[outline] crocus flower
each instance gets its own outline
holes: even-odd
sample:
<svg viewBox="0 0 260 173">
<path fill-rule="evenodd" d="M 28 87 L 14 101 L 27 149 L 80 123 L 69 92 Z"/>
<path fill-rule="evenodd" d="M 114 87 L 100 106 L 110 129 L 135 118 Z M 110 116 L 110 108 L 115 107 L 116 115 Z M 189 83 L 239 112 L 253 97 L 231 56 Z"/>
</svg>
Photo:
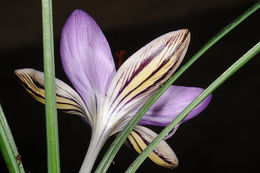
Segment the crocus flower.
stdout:
<svg viewBox="0 0 260 173">
<path fill-rule="evenodd" d="M 82 173 L 90 172 L 97 156 L 103 145 L 110 136 L 119 132 L 125 127 L 136 111 L 151 95 L 157 91 L 159 87 L 165 83 L 178 67 L 182 60 L 187 50 L 190 40 L 190 32 L 186 29 L 179 30 L 162 35 L 146 45 L 134 54 L 121 66 L 117 72 L 108 42 L 97 24 L 86 12 L 79 10 L 75 10 L 68 19 L 62 31 L 60 50 L 62 64 L 65 72 L 75 89 L 56 78 L 56 90 L 57 108 L 71 114 L 76 114 L 82 117 L 90 125 L 92 132 L 89 148 L 80 171 Z M 158 134 L 141 125 L 147 125 L 166 126 L 193 100 L 203 91 L 203 89 L 194 87 L 171 86 L 150 109 L 131 133 L 128 138 L 133 147 L 140 153 Z M 44 89 L 44 73 L 32 69 L 20 69 L 15 71 L 26 90 L 37 100 L 43 103 L 45 102 Z M 172 150 L 166 142 L 162 141 L 148 157 L 159 165 L 171 168 L 178 166 L 178 159 Z M 209 96 L 188 115 L 184 121 L 190 119 L 198 114 L 207 107 L 211 97 Z"/>
</svg>

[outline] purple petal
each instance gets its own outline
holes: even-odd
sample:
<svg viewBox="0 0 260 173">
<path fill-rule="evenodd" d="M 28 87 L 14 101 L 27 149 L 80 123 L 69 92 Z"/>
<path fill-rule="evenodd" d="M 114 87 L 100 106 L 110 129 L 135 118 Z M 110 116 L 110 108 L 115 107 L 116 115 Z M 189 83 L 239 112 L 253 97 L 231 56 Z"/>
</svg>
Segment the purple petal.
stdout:
<svg viewBox="0 0 260 173">
<path fill-rule="evenodd" d="M 92 92 L 93 93 L 105 94 L 110 83 L 115 73 L 115 66 L 109 45 L 104 35 L 95 21 L 85 12 L 81 10 L 75 10 L 68 19 L 64 27 L 62 32 L 60 50 L 61 58 L 64 70 L 73 85 L 79 93 L 83 98 L 85 102 L 89 102 L 88 100 Z"/>
<path fill-rule="evenodd" d="M 184 110 L 184 108 L 190 104 L 204 89 L 195 87 L 173 86 L 171 86 L 157 101 L 150 109 L 142 119 L 139 123 L 140 124 L 145 124 L 161 126 L 165 126 L 169 124 L 172 120 L 176 118 L 176 116 Z M 204 110 L 208 105 L 213 95 L 209 95 L 206 99 L 201 102 L 196 108 L 191 111 L 185 119 L 184 121 L 186 121 L 194 117 Z"/>
</svg>

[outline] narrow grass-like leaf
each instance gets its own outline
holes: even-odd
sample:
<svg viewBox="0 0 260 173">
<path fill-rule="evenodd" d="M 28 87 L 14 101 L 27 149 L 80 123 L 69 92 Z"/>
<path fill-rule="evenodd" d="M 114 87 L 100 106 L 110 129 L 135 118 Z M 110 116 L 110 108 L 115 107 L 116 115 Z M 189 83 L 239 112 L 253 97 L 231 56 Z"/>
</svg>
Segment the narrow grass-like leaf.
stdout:
<svg viewBox="0 0 260 173">
<path fill-rule="evenodd" d="M 259 42 L 245 54 L 231 66 L 223 73 L 213 82 L 193 101 L 167 126 L 161 132 L 150 144 L 137 158 L 131 165 L 127 170 L 126 173 L 134 173 L 139 167 L 142 163 L 152 151 L 159 143 L 164 137 L 168 135 L 172 129 L 184 119 L 189 113 L 190 112 L 201 102 L 210 94 L 215 90 L 222 84 L 238 70 L 242 67 L 257 54 L 260 52 L 260 42 Z"/>
<path fill-rule="evenodd" d="M 260 8 L 260 1 L 254 5 L 247 10 L 241 15 L 228 25 L 224 28 L 209 41 L 184 65 L 159 89 L 140 109 L 132 119 L 123 131 L 118 135 L 109 148 L 98 166 L 95 172 L 98 173 L 102 173 L 106 172 L 114 158 L 116 154 L 117 153 L 129 134 L 130 134 L 135 125 L 139 122 L 144 115 L 149 109 L 156 101 L 178 78 L 179 77 L 202 55 L 212 46 L 243 21 L 257 10 Z"/>
<path fill-rule="evenodd" d="M 22 163 L 20 159 L 20 156 L 16 147 L 15 142 L 8 124 L 1 106 L 0 104 L 0 149 L 2 153 L 8 169 L 10 173 L 24 173 L 24 171 Z"/>
<path fill-rule="evenodd" d="M 48 173 L 59 173 L 60 171 L 59 149 L 58 130 L 57 114 L 56 103 L 55 78 L 54 55 L 53 31 L 52 12 L 52 0 L 42 0 L 42 16 L 43 38 L 43 44 L 44 66 L 45 94 L 45 98 L 46 102 L 45 106 L 46 116 L 46 122 L 47 144 L 47 153 Z"/>
</svg>

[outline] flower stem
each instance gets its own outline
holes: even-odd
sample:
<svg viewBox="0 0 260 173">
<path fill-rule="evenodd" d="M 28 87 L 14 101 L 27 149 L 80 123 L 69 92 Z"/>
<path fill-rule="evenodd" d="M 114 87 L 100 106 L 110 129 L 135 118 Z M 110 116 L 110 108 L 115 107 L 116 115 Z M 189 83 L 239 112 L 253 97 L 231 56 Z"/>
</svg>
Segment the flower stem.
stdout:
<svg viewBox="0 0 260 173">
<path fill-rule="evenodd" d="M 134 173 L 139 167 L 142 163 L 152 151 L 167 134 L 189 114 L 194 108 L 198 105 L 210 94 L 222 84 L 231 76 L 244 65 L 250 60 L 258 53 L 260 52 L 260 42 L 259 42 L 245 54 L 231 66 L 223 73 L 213 82 L 194 100 L 167 126 L 161 132 L 148 146 L 136 159 L 127 170 L 126 173 Z"/>
<path fill-rule="evenodd" d="M 10 129 L 3 112 L 1 105 L 0 106 L 0 149 L 2 153 L 4 158 L 7 165 L 7 167 L 10 173 L 24 173 L 23 165 L 22 164 L 21 160 L 18 160 L 17 157 L 19 154 L 14 140 Z"/>
<path fill-rule="evenodd" d="M 106 133 L 102 133 L 102 128 L 101 130 L 98 128 L 94 128 L 92 134 L 90 142 L 87 153 L 84 159 L 83 163 L 79 172 L 80 173 L 90 173 L 94 165 L 95 161 L 96 160 L 99 153 L 102 148 L 108 137 L 105 135 L 104 134 Z"/>
<path fill-rule="evenodd" d="M 59 173 L 60 171 L 59 149 L 58 130 L 57 114 L 56 103 L 55 77 L 54 56 L 53 30 L 52 13 L 52 0 L 42 0 L 42 16 L 43 38 L 43 45 L 44 65 L 44 69 L 45 91 L 45 99 L 46 123 L 47 143 L 47 147 L 48 173 Z"/>
<path fill-rule="evenodd" d="M 152 96 L 141 108 L 132 119 L 123 131 L 118 135 L 109 148 L 98 166 L 95 172 L 98 173 L 102 173 L 106 172 L 109 167 L 109 166 L 122 145 L 134 127 L 141 119 L 144 115 L 149 109 L 158 99 L 187 69 L 203 54 L 212 46 L 234 28 L 243 21 L 257 10 L 260 8 L 260 1 L 254 5 L 237 18 L 231 23 L 224 28 L 210 40 L 184 65 Z"/>
</svg>

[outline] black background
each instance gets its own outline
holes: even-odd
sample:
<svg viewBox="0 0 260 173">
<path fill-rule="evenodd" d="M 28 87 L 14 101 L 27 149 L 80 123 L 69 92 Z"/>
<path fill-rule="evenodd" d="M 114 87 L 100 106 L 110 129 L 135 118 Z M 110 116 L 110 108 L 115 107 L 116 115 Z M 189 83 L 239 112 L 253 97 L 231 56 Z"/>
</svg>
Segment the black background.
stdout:
<svg viewBox="0 0 260 173">
<path fill-rule="evenodd" d="M 177 169 L 171 170 L 154 165 L 150 160 L 146 160 L 137 172 L 174 172 L 178 173 L 191 172 L 258 172 L 259 168 L 260 143 L 259 138 L 260 133 L 259 102 L 259 75 L 260 55 L 257 55 L 247 64 L 213 93 L 213 98 L 207 109 L 196 118 L 182 125 L 173 137 L 168 140 L 179 159 L 180 164 Z M 12 131 L 26 171 L 41 173 L 47 172 L 46 163 L 46 142 L 45 129 L 44 106 L 33 99 L 21 86 L 13 73 L 15 69 L 29 67 L 42 70 L 42 46 L 40 41 L 33 44 L 2 49 L 0 53 L 1 59 L 0 77 L 1 81 L 0 97 L 2 106 Z M 126 58 L 153 39 L 167 32 L 187 27 L 191 32 L 191 42 L 183 64 L 203 46 L 210 38 L 254 3 L 254 0 L 238 5 L 220 8 L 195 15 L 188 15 L 175 20 L 168 19 L 161 22 L 151 22 L 147 24 L 133 27 L 125 27 L 103 30 L 111 47 L 113 53 L 122 49 L 127 50 Z M 260 40 L 260 13 L 256 12 L 237 28 L 229 34 L 208 51 L 188 70 L 177 80 L 175 84 L 186 86 L 196 86 L 205 88 L 227 68 Z M 61 167 L 61 172 L 78 172 L 87 149 L 90 137 L 90 128 L 78 117 L 58 112 L 59 120 Z M 114 160 L 115 164 L 111 165 L 109 172 L 122 172 L 127 168 L 137 155 L 135 151 L 123 146 Z M 59 56 L 59 36 L 55 36 L 55 44 L 56 77 L 70 84 L 63 71 Z M 7 172 L 4 160 L 0 154 L 0 173 Z M 106 144 L 99 157 L 99 161 L 114 137 L 112 137 Z M 64 22 L 74 8 L 80 8 L 72 6 L 70 12 L 63 18 Z M 155 131 L 159 132 L 161 128 L 152 127 Z M 56 30 L 60 31 L 61 27 L 57 25 Z M 63 8 L 54 6 L 54 8 Z M 8 14 L 5 19 L 8 20 Z"/>
</svg>

